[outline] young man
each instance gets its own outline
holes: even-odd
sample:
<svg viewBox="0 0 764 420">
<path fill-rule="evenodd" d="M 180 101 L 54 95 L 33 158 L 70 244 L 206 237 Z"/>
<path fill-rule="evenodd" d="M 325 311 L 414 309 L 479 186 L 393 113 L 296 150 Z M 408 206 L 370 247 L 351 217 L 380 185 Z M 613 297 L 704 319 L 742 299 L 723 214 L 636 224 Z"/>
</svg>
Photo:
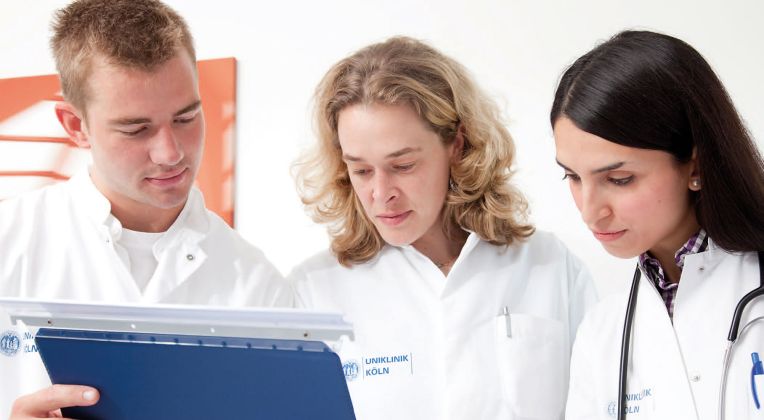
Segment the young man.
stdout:
<svg viewBox="0 0 764 420">
<path fill-rule="evenodd" d="M 56 106 L 56 116 L 74 143 L 93 152 L 89 170 L 65 182 L 1 203 L 0 212 L 0 296 L 79 300 L 83 301 L 278 306 L 291 306 L 293 298 L 277 270 L 254 248 L 205 207 L 201 193 L 193 187 L 203 151 L 204 121 L 199 94 L 192 37 L 182 17 L 157 0 L 80 0 L 57 12 L 52 45 L 66 101 Z M 0 325 L 0 334 L 7 339 L 0 356 L 0 418 L 7 418 L 13 399 L 50 384 L 29 335 L 9 325 Z M 84 387 L 51 387 L 17 400 L 11 418 L 46 417 L 60 407 L 85 403 L 82 396 L 97 398 L 97 393 Z"/>
</svg>

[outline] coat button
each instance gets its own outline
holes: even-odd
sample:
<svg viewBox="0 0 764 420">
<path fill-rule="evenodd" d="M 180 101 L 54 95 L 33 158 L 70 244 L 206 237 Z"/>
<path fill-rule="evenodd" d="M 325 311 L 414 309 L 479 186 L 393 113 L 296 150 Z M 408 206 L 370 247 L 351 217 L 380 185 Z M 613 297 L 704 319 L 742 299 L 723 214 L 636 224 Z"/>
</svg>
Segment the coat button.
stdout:
<svg viewBox="0 0 764 420">
<path fill-rule="evenodd" d="M 187 253 L 186 258 L 189 261 L 193 261 L 194 259 L 195 258 L 193 254 L 188 254 Z"/>
</svg>

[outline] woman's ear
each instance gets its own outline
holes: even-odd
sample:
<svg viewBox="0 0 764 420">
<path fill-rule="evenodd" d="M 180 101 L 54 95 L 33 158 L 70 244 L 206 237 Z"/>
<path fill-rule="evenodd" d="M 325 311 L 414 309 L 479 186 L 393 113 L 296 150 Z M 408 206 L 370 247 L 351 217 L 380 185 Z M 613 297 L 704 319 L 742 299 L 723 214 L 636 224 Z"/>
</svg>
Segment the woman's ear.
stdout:
<svg viewBox="0 0 764 420">
<path fill-rule="evenodd" d="M 456 134 L 450 146 L 451 148 L 451 162 L 454 163 L 458 162 L 462 158 L 463 154 L 464 146 L 464 142 L 463 127 L 461 123 L 457 127 Z"/>
<path fill-rule="evenodd" d="M 699 191 L 702 187 L 701 181 L 700 170 L 697 155 L 697 148 L 694 146 L 688 169 L 689 171 L 689 177 L 688 188 L 693 191 Z"/>
<path fill-rule="evenodd" d="M 62 126 L 67 133 L 69 137 L 78 147 L 87 149 L 91 147 L 86 130 L 87 130 L 85 122 L 80 111 L 70 103 L 66 102 L 60 102 L 55 105 L 55 113 Z"/>
</svg>

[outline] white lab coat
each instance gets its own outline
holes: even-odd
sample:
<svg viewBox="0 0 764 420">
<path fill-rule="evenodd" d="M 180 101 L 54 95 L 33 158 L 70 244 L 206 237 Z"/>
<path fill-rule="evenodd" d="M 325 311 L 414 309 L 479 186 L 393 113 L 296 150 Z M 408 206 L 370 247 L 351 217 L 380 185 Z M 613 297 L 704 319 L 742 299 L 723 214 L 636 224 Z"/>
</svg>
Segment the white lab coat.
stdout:
<svg viewBox="0 0 764 420">
<path fill-rule="evenodd" d="M 343 267 L 327 252 L 317 255 L 296 268 L 289 277 L 296 289 L 298 306 L 321 310 L 342 311 L 354 327 L 356 342 L 344 342 L 339 352 L 358 420 L 453 419 L 562 419 L 567 386 L 570 350 L 576 329 L 587 307 L 595 301 L 595 292 L 588 272 L 554 235 L 538 231 L 525 242 L 518 242 L 508 247 L 491 245 L 471 233 L 447 277 L 426 257 L 411 246 L 398 247 L 386 246 L 374 260 L 348 268 Z M 507 337 L 505 318 L 500 315 L 505 305 L 511 313 L 512 338 Z"/>
<path fill-rule="evenodd" d="M 111 215 L 109 202 L 99 192 L 85 172 L 65 182 L 0 203 L 0 296 L 111 302 L 206 304 L 236 306 L 292 306 L 293 298 L 290 289 L 277 270 L 267 261 L 262 252 L 245 241 L 216 215 L 206 209 L 200 191 L 193 189 L 185 206 L 178 218 L 154 248 L 159 264 L 143 294 L 118 255 L 125 250 L 114 244 L 122 230 L 120 223 Z M 12 327 L 6 314 L 0 309 L 0 418 L 7 418 L 12 403 L 17 396 L 37 390 L 50 384 L 34 345 L 33 336 L 25 329 Z"/>
<path fill-rule="evenodd" d="M 675 302 L 673 327 L 661 297 L 653 284 L 643 274 L 638 293 L 638 301 L 634 318 L 627 388 L 629 419 L 716 420 L 717 416 L 721 372 L 726 339 L 735 306 L 741 297 L 759 285 L 759 271 L 756 253 L 730 254 L 712 245 L 708 251 L 686 256 Z M 587 315 L 579 330 L 571 363 L 571 380 L 566 419 L 615 419 L 619 369 L 620 345 L 628 295 L 619 294 L 604 300 Z M 753 351 L 764 357 L 764 323 L 759 323 L 738 340 L 728 377 L 726 411 L 727 420 L 764 419 L 764 410 L 755 410 L 750 383 Z M 740 327 L 756 317 L 764 315 L 764 298 L 750 303 Z M 764 388 L 759 388 L 760 400 L 763 396 Z"/>
</svg>

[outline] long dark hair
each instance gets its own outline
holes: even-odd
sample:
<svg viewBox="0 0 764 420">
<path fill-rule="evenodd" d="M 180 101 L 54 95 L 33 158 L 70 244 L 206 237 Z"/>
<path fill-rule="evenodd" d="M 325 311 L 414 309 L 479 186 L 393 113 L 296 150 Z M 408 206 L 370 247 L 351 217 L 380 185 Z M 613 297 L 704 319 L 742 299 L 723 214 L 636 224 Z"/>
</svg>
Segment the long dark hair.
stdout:
<svg viewBox="0 0 764 420">
<path fill-rule="evenodd" d="M 665 151 L 673 155 L 679 162 L 688 162 L 696 150 L 702 190 L 691 193 L 698 222 L 721 248 L 731 251 L 747 251 L 764 250 L 764 166 L 761 155 L 744 125 L 723 85 L 704 58 L 688 44 L 674 37 L 647 31 L 624 31 L 598 46 L 574 62 L 563 74 L 556 92 L 550 116 L 552 126 L 563 116 L 571 120 L 579 129 L 624 146 Z"/>
</svg>

